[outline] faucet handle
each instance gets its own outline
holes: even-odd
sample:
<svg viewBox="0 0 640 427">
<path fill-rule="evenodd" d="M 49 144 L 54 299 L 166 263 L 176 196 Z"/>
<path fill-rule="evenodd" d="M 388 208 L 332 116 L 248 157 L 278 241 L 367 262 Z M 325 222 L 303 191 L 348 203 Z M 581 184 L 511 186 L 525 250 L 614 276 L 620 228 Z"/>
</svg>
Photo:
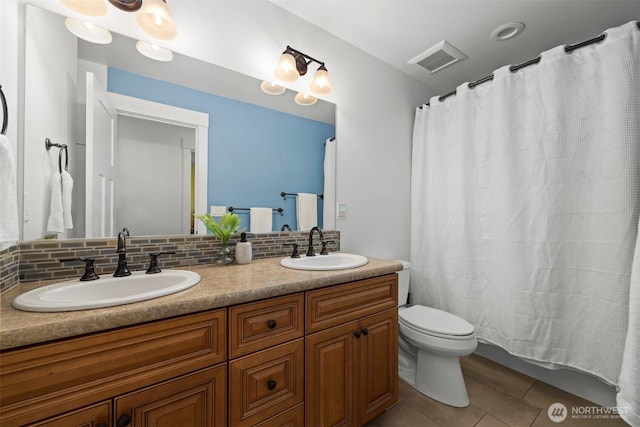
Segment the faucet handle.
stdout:
<svg viewBox="0 0 640 427">
<path fill-rule="evenodd" d="M 323 240 L 322 239 L 321 244 L 322 245 L 320 255 L 328 255 L 327 246 L 328 243 L 334 243 L 334 241 L 332 240 Z"/>
<path fill-rule="evenodd" d="M 300 258 L 299 251 L 298 253 L 298 248 L 299 244 L 295 243 L 286 243 L 282 245 L 285 246 L 293 246 L 293 252 L 291 256 L 291 258 Z"/>
<path fill-rule="evenodd" d="M 161 270 L 158 266 L 157 258 L 162 255 L 172 255 L 176 253 L 174 252 L 161 252 L 157 253 L 151 253 L 149 254 L 150 258 L 150 263 L 149 267 L 146 272 L 146 274 L 152 274 L 159 273 L 162 271 Z"/>
<path fill-rule="evenodd" d="M 95 258 L 91 258 L 87 257 L 87 258 L 82 257 L 80 258 L 61 259 L 58 261 L 62 262 L 81 261 L 85 263 L 85 270 L 83 275 L 80 279 L 80 281 L 87 281 L 96 280 L 100 278 L 95 272 L 94 266 Z"/>
</svg>

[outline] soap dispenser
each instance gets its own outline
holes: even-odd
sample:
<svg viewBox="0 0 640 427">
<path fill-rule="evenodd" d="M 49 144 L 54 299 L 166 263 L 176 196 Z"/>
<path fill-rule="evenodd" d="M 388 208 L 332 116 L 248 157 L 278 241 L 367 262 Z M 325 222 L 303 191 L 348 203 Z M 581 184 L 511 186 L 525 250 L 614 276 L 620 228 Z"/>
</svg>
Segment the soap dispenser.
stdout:
<svg viewBox="0 0 640 427">
<path fill-rule="evenodd" d="M 241 235 L 241 240 L 236 245 L 235 252 L 236 264 L 249 264 L 252 259 L 252 248 L 251 243 L 247 241 L 246 237 L 246 233 L 242 232 Z"/>
</svg>

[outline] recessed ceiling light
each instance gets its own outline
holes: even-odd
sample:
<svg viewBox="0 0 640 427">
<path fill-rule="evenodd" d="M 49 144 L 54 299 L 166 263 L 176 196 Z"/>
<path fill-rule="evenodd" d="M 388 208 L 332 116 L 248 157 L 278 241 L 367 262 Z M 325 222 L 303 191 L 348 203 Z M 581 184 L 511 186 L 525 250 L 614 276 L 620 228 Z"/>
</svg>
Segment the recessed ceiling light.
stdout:
<svg viewBox="0 0 640 427">
<path fill-rule="evenodd" d="M 279 95 L 285 92 L 285 87 L 269 81 L 263 81 L 261 84 L 261 90 L 266 93 L 270 95 Z"/>
<path fill-rule="evenodd" d="M 173 58 L 173 52 L 170 50 L 159 46 L 155 44 L 149 43 L 141 40 L 136 43 L 136 47 L 139 52 L 143 55 L 152 59 L 160 61 L 171 61 Z"/>
<path fill-rule="evenodd" d="M 508 40 L 518 35 L 524 30 L 525 26 L 522 22 L 513 22 L 502 25 L 494 30 L 489 37 L 493 40 L 500 41 Z"/>
</svg>

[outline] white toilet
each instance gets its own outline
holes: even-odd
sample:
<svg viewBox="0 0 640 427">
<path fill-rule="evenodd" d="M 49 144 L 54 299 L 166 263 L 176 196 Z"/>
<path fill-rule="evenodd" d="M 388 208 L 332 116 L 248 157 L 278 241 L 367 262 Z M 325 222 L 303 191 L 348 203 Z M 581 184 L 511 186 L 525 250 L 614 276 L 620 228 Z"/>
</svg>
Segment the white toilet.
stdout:
<svg viewBox="0 0 640 427">
<path fill-rule="evenodd" d="M 436 400 L 454 407 L 465 407 L 470 404 L 459 362 L 459 357 L 471 354 L 478 347 L 473 325 L 453 314 L 437 309 L 419 305 L 405 306 L 408 297 L 410 277 L 410 263 L 401 261 L 405 269 L 398 272 L 399 286 L 398 296 L 399 306 L 399 377 L 422 393 Z"/>
</svg>

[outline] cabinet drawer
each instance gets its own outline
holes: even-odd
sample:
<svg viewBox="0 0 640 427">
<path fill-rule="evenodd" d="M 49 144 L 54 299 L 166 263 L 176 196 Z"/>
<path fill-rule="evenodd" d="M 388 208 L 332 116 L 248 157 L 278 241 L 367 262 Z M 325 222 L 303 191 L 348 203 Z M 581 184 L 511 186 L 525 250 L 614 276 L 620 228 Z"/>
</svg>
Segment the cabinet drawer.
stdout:
<svg viewBox="0 0 640 427">
<path fill-rule="evenodd" d="M 289 409 L 303 402 L 304 398 L 304 339 L 301 339 L 234 360 L 229 363 L 229 424 L 233 426 L 243 426 L 254 425 Z"/>
<path fill-rule="evenodd" d="M 76 338 L 72 338 L 34 347 L 3 352 L 0 373 L 0 425 L 31 422 L 27 412 L 39 412 L 40 419 L 62 413 L 125 392 L 140 388 L 224 361 L 226 357 L 226 309 L 159 321 Z"/>
<path fill-rule="evenodd" d="M 305 417 L 304 404 L 301 404 L 285 412 L 267 420 L 255 425 L 255 427 L 305 427 Z"/>
<path fill-rule="evenodd" d="M 344 285 L 338 285 L 306 292 L 306 334 L 312 333 L 335 326 L 390 308 L 397 307 L 397 273 L 358 281 Z"/>
<path fill-rule="evenodd" d="M 290 340 L 302 337 L 304 333 L 304 298 L 302 293 L 294 295 L 275 298 L 263 301 L 239 305 L 229 309 L 229 357 L 233 358 L 280 344 Z"/>
</svg>

